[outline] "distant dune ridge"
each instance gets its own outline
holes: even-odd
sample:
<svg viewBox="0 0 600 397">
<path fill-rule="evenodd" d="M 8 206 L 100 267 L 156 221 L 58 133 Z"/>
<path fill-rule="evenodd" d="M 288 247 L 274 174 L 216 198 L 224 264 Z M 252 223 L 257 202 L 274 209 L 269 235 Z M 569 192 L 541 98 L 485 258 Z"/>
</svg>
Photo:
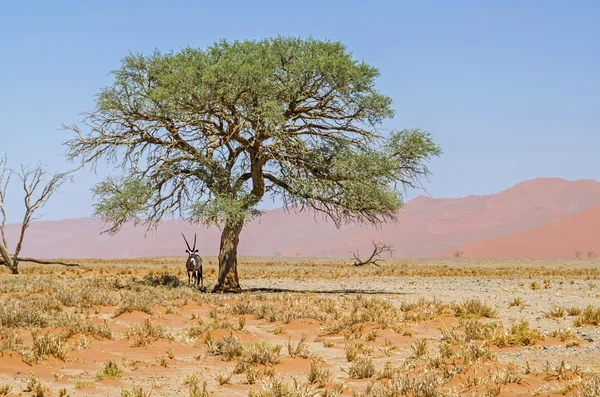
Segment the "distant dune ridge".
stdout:
<svg viewBox="0 0 600 397">
<path fill-rule="evenodd" d="M 535 229 L 515 234 L 477 242 L 459 247 L 454 250 L 446 252 L 444 256 L 453 256 L 456 251 L 460 251 L 463 257 L 478 258 L 572 258 L 576 257 L 585 258 L 595 258 L 600 256 L 600 205 L 592 209 L 552 221 Z"/>
<path fill-rule="evenodd" d="M 451 256 L 458 250 L 463 252 L 462 257 L 516 257 L 537 258 L 574 257 L 576 251 L 582 251 L 585 258 L 588 251 L 596 251 L 600 256 L 600 183 L 594 180 L 569 181 L 557 178 L 542 178 L 522 182 L 497 194 L 439 199 L 421 196 L 407 202 L 396 223 L 387 224 L 378 229 L 366 226 L 348 225 L 336 230 L 332 222 L 325 221 L 309 213 L 289 213 L 282 209 L 270 210 L 245 228 L 240 238 L 239 255 L 279 256 L 350 257 L 349 251 L 358 250 L 366 254 L 374 240 L 390 244 L 395 248 L 394 257 L 428 257 Z M 100 235 L 102 222 L 89 218 L 33 222 L 28 230 L 22 255 L 43 258 L 90 258 L 112 258 L 185 255 L 185 244 L 179 232 L 189 235 L 198 234 L 198 247 L 200 255 L 212 256 L 218 253 L 220 232 L 217 228 L 192 225 L 180 220 L 166 221 L 155 232 L 151 232 L 144 238 L 145 228 L 127 225 L 116 236 Z M 18 230 L 19 224 L 6 225 L 11 247 Z"/>
</svg>

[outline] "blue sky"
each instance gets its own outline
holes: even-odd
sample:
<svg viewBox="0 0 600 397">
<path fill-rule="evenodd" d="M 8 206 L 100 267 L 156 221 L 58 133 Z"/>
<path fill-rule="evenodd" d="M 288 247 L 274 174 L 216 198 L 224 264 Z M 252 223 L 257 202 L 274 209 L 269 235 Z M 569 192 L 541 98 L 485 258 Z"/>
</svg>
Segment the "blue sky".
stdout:
<svg viewBox="0 0 600 397">
<path fill-rule="evenodd" d="M 393 98 L 397 117 L 385 125 L 390 128 L 421 128 L 431 131 L 443 148 L 444 156 L 430 165 L 434 175 L 425 188 L 435 198 L 495 193 L 523 180 L 539 177 L 588 178 L 600 179 L 600 23 L 600 1 L 514 1 L 377 1 L 229 2 L 177 1 L 23 1 L 0 2 L 0 45 L 3 55 L 0 67 L 0 150 L 8 153 L 10 164 L 42 162 L 53 170 L 67 170 L 62 143 L 70 137 L 59 126 L 78 122 L 80 113 L 92 108 L 94 95 L 112 80 L 109 72 L 119 67 L 120 59 L 130 51 L 148 53 L 157 48 L 164 51 L 177 50 L 187 46 L 205 47 L 219 39 L 257 39 L 277 35 L 310 36 L 344 42 L 355 57 L 380 68 L 379 90 Z M 91 215 L 91 186 L 105 175 L 79 173 L 44 210 L 44 220 L 86 216 Z M 12 222 L 18 220 L 20 197 L 14 193 L 7 204 Z"/>
</svg>

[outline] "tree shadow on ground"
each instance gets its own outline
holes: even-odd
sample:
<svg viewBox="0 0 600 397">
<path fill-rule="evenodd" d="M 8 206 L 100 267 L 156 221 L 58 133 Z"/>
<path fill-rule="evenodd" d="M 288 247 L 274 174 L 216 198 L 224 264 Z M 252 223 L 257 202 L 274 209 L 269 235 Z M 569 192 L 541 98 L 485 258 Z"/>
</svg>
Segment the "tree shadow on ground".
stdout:
<svg viewBox="0 0 600 397">
<path fill-rule="evenodd" d="M 328 290 L 299 289 L 272 288 L 261 287 L 251 288 L 242 289 L 242 292 L 251 292 L 274 293 L 302 293 L 325 294 L 353 294 L 376 295 L 407 295 L 410 293 L 404 292 L 398 292 L 379 290 L 346 289 Z"/>
</svg>

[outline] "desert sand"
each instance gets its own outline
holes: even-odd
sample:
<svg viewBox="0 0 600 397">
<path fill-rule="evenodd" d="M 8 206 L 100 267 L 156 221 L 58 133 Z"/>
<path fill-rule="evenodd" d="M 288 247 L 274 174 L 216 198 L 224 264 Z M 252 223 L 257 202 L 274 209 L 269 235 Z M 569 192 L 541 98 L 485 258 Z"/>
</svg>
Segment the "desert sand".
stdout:
<svg viewBox="0 0 600 397">
<path fill-rule="evenodd" d="M 245 293 L 230 295 L 203 294 L 187 284 L 182 258 L 155 258 L 139 260 L 83 260 L 81 269 L 25 265 L 22 275 L 0 274 L 0 322 L 1 326 L 0 391 L 8 395 L 133 396 L 239 396 L 256 395 L 333 396 L 337 395 L 382 396 L 418 395 L 423 396 L 520 396 L 598 395 L 600 364 L 600 260 L 387 259 L 381 266 L 355 268 L 350 261 L 309 258 L 240 258 L 240 275 Z M 216 258 L 205 258 L 207 286 L 214 285 Z"/>
</svg>

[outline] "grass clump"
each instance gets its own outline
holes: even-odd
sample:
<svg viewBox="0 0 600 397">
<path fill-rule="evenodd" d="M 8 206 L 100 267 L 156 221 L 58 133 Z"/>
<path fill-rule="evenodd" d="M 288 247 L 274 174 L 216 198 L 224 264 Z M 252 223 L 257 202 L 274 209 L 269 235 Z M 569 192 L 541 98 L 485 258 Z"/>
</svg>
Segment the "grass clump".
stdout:
<svg viewBox="0 0 600 397">
<path fill-rule="evenodd" d="M 479 318 L 483 317 L 490 318 L 494 318 L 496 315 L 496 311 L 484 302 L 480 300 L 476 299 L 468 299 L 459 304 L 453 304 L 452 307 L 457 317 L 470 318 Z"/>
<path fill-rule="evenodd" d="M 244 350 L 243 346 L 238 337 L 230 333 L 229 335 L 225 335 L 222 339 L 217 341 L 218 342 L 213 342 L 211 338 L 207 338 L 208 352 L 210 355 L 222 357 L 224 360 L 229 361 L 236 359 L 242 356 Z"/>
<path fill-rule="evenodd" d="M 32 354 L 36 361 L 42 361 L 46 356 L 51 356 L 64 361 L 67 354 L 67 350 L 65 344 L 65 337 L 60 334 L 55 335 L 47 333 L 40 337 L 34 334 L 33 337 Z"/>
<path fill-rule="evenodd" d="M 345 347 L 345 352 L 346 358 L 348 362 L 352 362 L 358 355 L 364 352 L 364 345 L 361 343 L 354 342 Z"/>
<path fill-rule="evenodd" d="M 375 367 L 370 357 L 366 356 L 360 356 L 353 360 L 347 372 L 350 377 L 354 379 L 361 379 L 372 378 L 375 374 Z"/>
<path fill-rule="evenodd" d="M 122 388 L 121 395 L 121 397 L 149 397 L 151 396 L 151 392 L 145 392 L 143 388 L 141 386 L 137 385 L 133 385 L 131 389 L 128 389 Z"/>
<path fill-rule="evenodd" d="M 523 307 L 525 304 L 523 300 L 521 298 L 515 297 L 509 302 L 508 306 L 509 308 L 514 307 Z"/>
<path fill-rule="evenodd" d="M 600 324 L 600 307 L 596 308 L 589 304 L 574 321 L 574 326 L 579 327 L 585 325 L 594 325 L 596 326 Z"/>
<path fill-rule="evenodd" d="M 319 388 L 324 388 L 328 382 L 330 382 L 332 378 L 332 374 L 329 370 L 325 369 L 314 360 L 311 360 L 310 368 L 307 375 L 307 379 L 310 384 L 317 384 Z"/>
<path fill-rule="evenodd" d="M 43 397 L 47 396 L 50 390 L 48 387 L 42 385 L 38 377 L 32 374 L 26 379 L 26 384 L 23 390 L 25 392 L 32 393 L 32 397 Z"/>
<path fill-rule="evenodd" d="M 240 358 L 240 363 L 248 365 L 274 365 L 280 362 L 281 345 L 277 345 L 273 346 L 263 341 L 258 341 L 260 342 L 251 343 L 244 346 L 243 352 Z"/>
<path fill-rule="evenodd" d="M 543 339 L 543 335 L 539 330 L 530 328 L 528 320 L 522 320 L 515 324 L 510 328 L 509 333 L 509 341 L 510 345 L 517 346 L 527 346 L 533 344 L 537 341 Z"/>
<path fill-rule="evenodd" d="M 117 317 L 124 313 L 130 313 L 134 311 L 139 311 L 151 315 L 153 314 L 152 307 L 155 302 L 155 297 L 151 294 L 147 292 L 140 293 L 125 293 L 121 295 L 120 303 L 113 314 L 113 318 Z"/>
<path fill-rule="evenodd" d="M 159 274 L 148 274 L 143 277 L 143 283 L 152 287 L 156 287 L 160 286 L 170 288 L 176 288 L 185 284 L 175 275 L 167 273 L 161 273 Z"/>
<path fill-rule="evenodd" d="M 133 338 L 132 347 L 144 347 L 154 342 L 160 338 L 173 340 L 173 337 L 167 333 L 165 329 L 159 325 L 154 324 L 148 319 L 146 319 L 142 325 L 136 324 L 127 328 L 124 332 L 124 336 L 128 339 Z"/>
<path fill-rule="evenodd" d="M 594 376 L 585 380 L 581 385 L 577 387 L 578 391 L 577 397 L 595 397 L 600 396 L 600 376 Z"/>
<path fill-rule="evenodd" d="M 418 359 L 423 357 L 427 354 L 428 348 L 428 346 L 427 339 L 417 339 L 412 345 L 411 343 L 410 349 L 412 353 L 412 358 L 414 358 Z"/>
<path fill-rule="evenodd" d="M 306 342 L 306 336 L 304 333 L 296 346 L 292 345 L 291 338 L 288 339 L 288 354 L 293 358 L 297 357 L 308 358 L 310 357 L 310 352 L 307 347 Z"/>
<path fill-rule="evenodd" d="M 488 360 L 494 360 L 495 358 L 492 352 L 486 347 L 484 343 L 469 342 L 468 344 L 464 345 L 461 349 L 459 353 L 459 357 L 465 360 L 466 363 L 470 363 Z"/>
<path fill-rule="evenodd" d="M 115 360 L 111 359 L 106 362 L 101 370 L 96 373 L 96 376 L 98 380 L 111 379 L 116 380 L 122 377 L 123 370 L 119 366 Z"/>
<path fill-rule="evenodd" d="M 580 308 L 576 307 L 570 307 L 566 309 L 568 317 L 569 316 L 576 316 L 580 315 L 582 310 Z"/>
<path fill-rule="evenodd" d="M 560 318 L 564 317 L 565 313 L 565 309 L 563 307 L 557 306 L 553 306 L 552 309 L 545 313 L 544 312 L 544 317 L 549 318 Z"/>
</svg>

